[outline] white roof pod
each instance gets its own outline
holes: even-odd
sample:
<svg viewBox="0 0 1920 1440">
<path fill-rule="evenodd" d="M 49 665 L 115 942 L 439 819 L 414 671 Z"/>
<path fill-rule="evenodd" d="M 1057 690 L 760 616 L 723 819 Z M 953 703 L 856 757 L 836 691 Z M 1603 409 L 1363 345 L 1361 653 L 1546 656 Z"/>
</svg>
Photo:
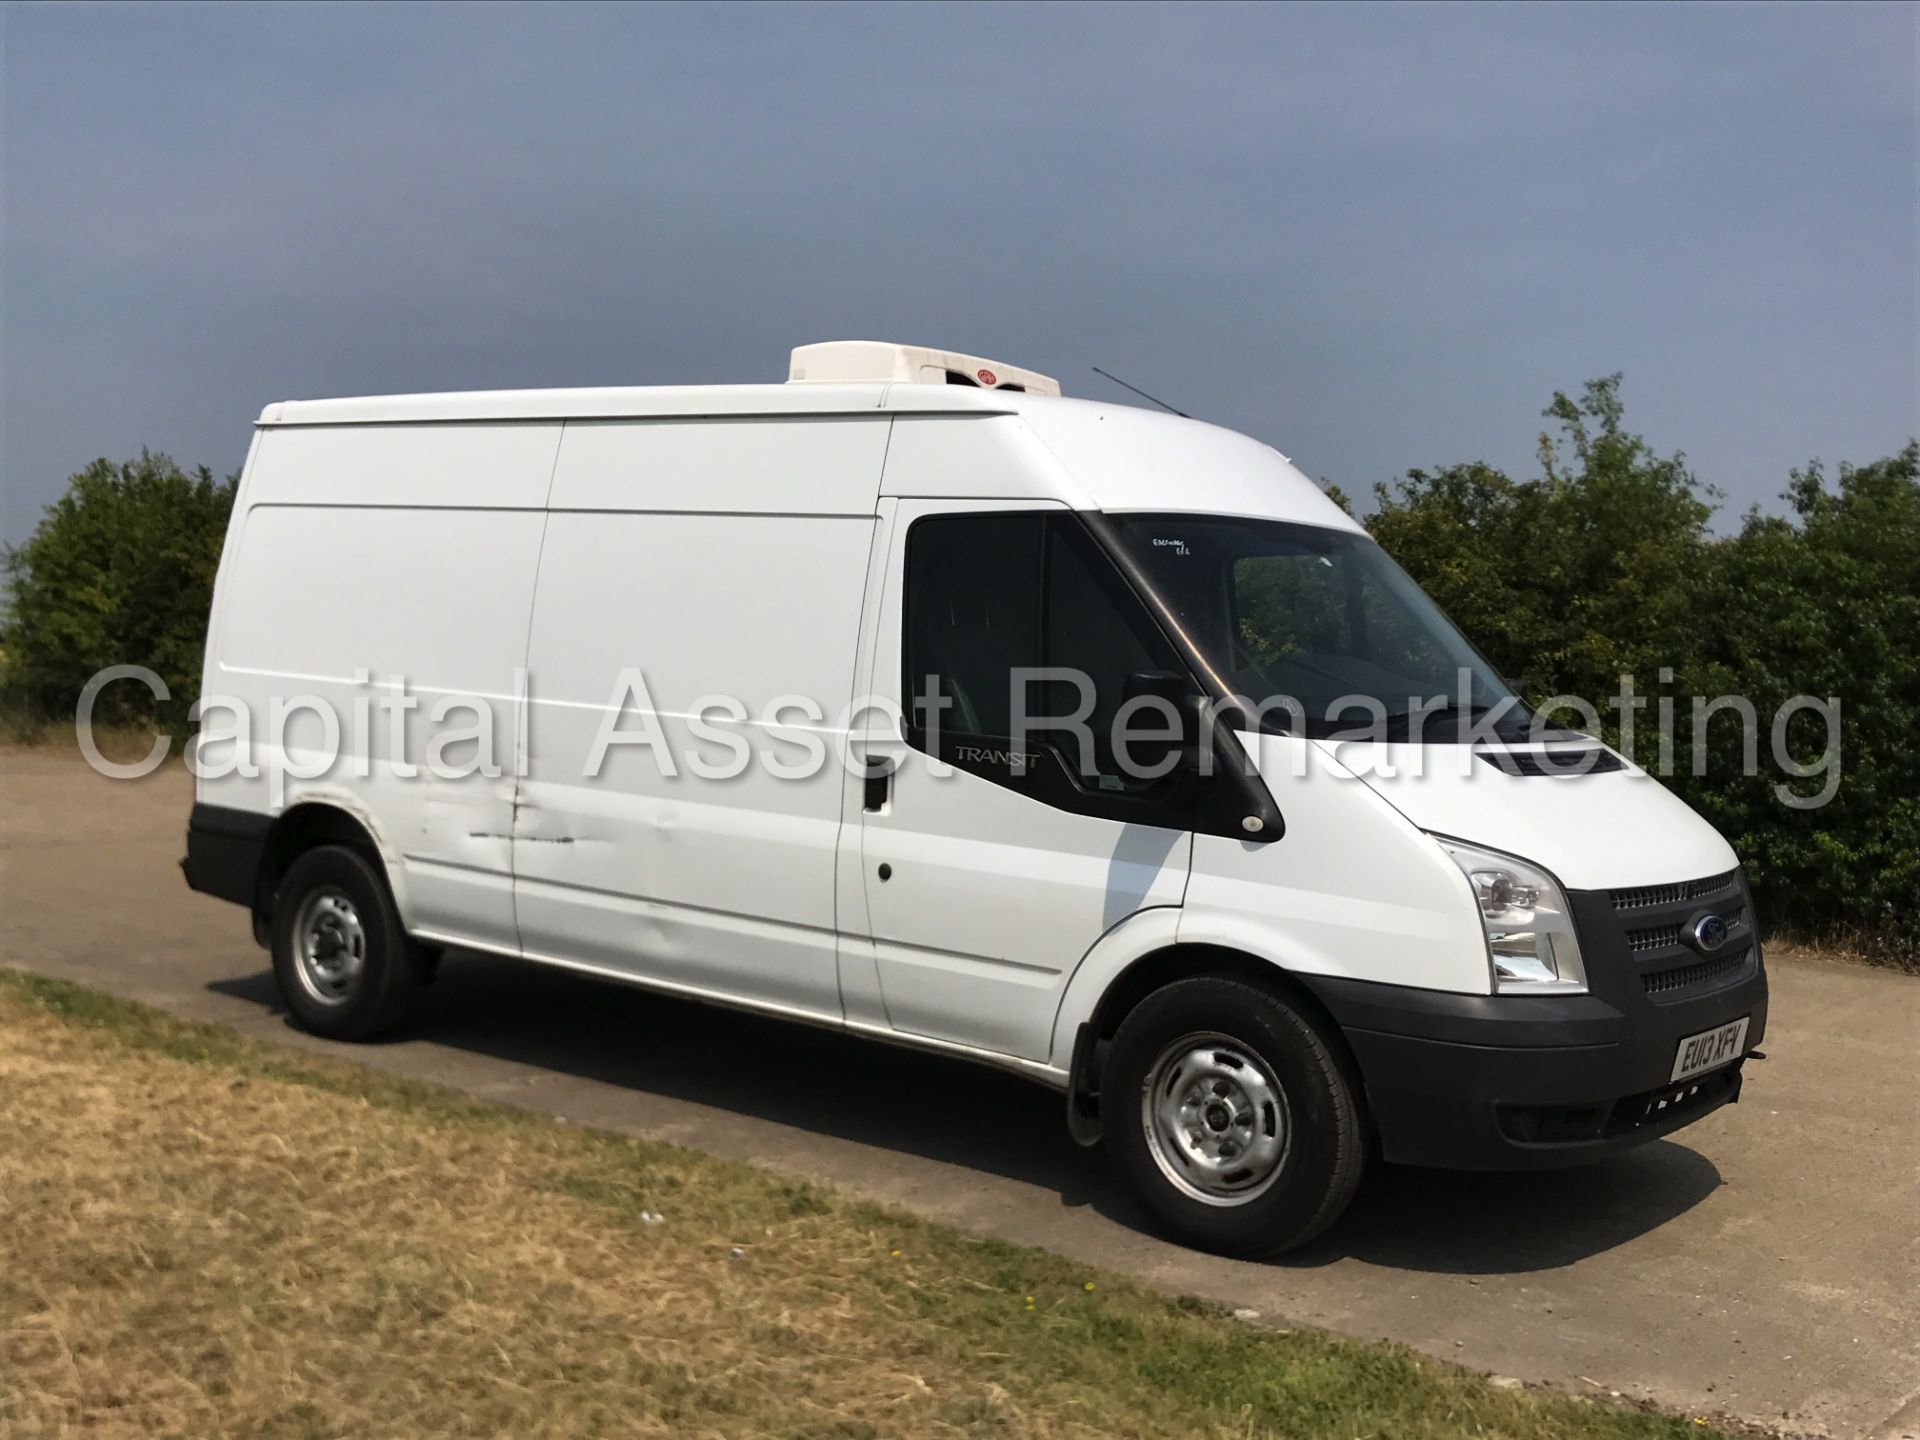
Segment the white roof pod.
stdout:
<svg viewBox="0 0 1920 1440">
<path fill-rule="evenodd" d="M 833 341 L 796 347 L 791 353 L 788 383 L 849 382 L 895 382 L 933 384 L 953 384 L 1054 396 L 1062 394 L 1058 380 L 1033 371 L 976 356 L 919 347 L 869 341 Z"/>
</svg>

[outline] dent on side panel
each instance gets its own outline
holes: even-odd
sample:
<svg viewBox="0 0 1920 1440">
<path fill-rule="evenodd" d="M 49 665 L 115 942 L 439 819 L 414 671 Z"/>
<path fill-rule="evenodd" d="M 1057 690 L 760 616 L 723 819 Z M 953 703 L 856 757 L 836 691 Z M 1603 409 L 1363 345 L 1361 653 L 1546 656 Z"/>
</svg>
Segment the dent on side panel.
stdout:
<svg viewBox="0 0 1920 1440">
<path fill-rule="evenodd" d="M 639 978 L 839 1017 L 835 928 L 836 844 L 842 822 L 841 709 L 851 691 L 888 418 L 569 426 L 556 475 L 530 639 L 532 730 L 515 840 L 517 910 L 528 953 L 588 963 Z M 803 779 L 802 734 L 822 746 L 827 763 Z M 651 734 L 657 743 L 602 745 L 602 734 Z M 800 698 L 821 707 L 817 720 L 791 702 Z"/>
<path fill-rule="evenodd" d="M 250 720 L 246 759 L 263 773 L 206 782 L 209 800 L 271 814 L 307 796 L 357 812 L 387 847 L 390 872 L 408 925 L 499 949 L 516 945 L 510 882 L 515 669 L 523 662 L 543 501 L 562 427 L 555 423 L 527 426 L 314 428 L 264 432 L 253 453 L 221 571 L 206 674 L 207 694 L 228 696 Z M 317 708 L 329 709 L 339 724 L 337 756 L 323 774 L 310 774 L 327 754 Z M 430 742 L 476 728 L 482 736 L 439 752 L 452 763 L 436 776 Z M 501 774 L 452 776 L 480 751 Z M 316 553 L 327 557 L 323 584 L 304 561 Z M 397 723 L 391 713 L 404 688 L 413 705 Z"/>
</svg>

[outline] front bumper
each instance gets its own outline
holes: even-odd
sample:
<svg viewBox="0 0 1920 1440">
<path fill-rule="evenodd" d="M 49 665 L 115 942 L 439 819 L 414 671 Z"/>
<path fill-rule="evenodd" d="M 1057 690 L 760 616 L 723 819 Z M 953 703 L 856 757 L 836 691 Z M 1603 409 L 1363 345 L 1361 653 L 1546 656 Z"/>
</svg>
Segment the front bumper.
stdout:
<svg viewBox="0 0 1920 1440">
<path fill-rule="evenodd" d="M 1462 1169 L 1521 1169 L 1579 1163 L 1622 1151 L 1671 1132 L 1739 1098 L 1744 1059 L 1679 1084 L 1669 1083 L 1680 1039 L 1749 1015 L 1746 1045 L 1749 1054 L 1764 1037 L 1768 998 L 1763 961 L 1749 925 L 1742 929 L 1743 960 L 1731 944 L 1724 957 L 1708 961 L 1665 935 L 1707 907 L 1752 914 L 1744 885 L 1736 875 L 1724 891 L 1641 899 L 1651 891 L 1570 893 L 1588 972 L 1589 994 L 1557 996 L 1472 996 L 1329 978 L 1302 977 L 1342 1029 L 1359 1068 L 1384 1159 L 1400 1163 Z"/>
</svg>

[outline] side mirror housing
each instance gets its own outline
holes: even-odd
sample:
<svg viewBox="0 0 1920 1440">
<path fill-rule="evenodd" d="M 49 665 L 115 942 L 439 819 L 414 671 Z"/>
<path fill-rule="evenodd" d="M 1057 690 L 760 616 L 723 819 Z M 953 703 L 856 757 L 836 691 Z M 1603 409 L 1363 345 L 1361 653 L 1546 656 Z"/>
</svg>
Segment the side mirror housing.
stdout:
<svg viewBox="0 0 1920 1440">
<path fill-rule="evenodd" d="M 1197 719 L 1200 694 L 1187 676 L 1170 670 L 1135 671 L 1128 676 L 1123 688 L 1123 703 L 1143 697 L 1158 699 L 1171 706 L 1177 718 L 1176 733 L 1171 737 L 1154 736 L 1129 739 L 1127 750 L 1132 762 L 1152 769 L 1164 764 L 1168 757 L 1194 753 L 1197 738 Z"/>
</svg>

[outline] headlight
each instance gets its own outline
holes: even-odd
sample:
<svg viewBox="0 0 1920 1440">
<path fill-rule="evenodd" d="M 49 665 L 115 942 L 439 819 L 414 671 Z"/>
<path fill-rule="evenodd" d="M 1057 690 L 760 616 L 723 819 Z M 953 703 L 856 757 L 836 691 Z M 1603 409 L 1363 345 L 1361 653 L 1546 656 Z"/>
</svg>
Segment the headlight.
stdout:
<svg viewBox="0 0 1920 1440">
<path fill-rule="evenodd" d="M 1436 836 L 1437 842 L 1466 875 L 1479 908 L 1491 960 L 1494 990 L 1499 993 L 1525 993 L 1585 991 L 1586 979 L 1571 913 L 1564 893 L 1547 873 L 1517 858 Z"/>
</svg>

